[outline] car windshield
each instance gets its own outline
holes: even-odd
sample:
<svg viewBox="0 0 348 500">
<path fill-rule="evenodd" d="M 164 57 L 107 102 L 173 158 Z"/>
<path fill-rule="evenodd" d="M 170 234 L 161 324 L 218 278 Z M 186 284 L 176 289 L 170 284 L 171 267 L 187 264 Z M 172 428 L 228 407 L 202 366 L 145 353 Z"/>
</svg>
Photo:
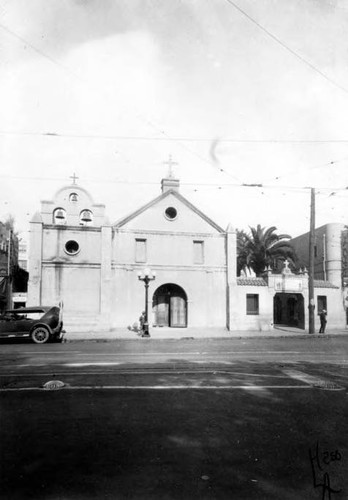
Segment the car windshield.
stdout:
<svg viewBox="0 0 348 500">
<path fill-rule="evenodd" d="M 15 319 L 19 320 L 22 319 L 39 320 L 45 313 L 45 311 L 41 310 L 27 310 L 19 309 L 18 311 L 16 310 L 11 310 L 3 312 L 1 316 L 2 319 Z"/>
</svg>

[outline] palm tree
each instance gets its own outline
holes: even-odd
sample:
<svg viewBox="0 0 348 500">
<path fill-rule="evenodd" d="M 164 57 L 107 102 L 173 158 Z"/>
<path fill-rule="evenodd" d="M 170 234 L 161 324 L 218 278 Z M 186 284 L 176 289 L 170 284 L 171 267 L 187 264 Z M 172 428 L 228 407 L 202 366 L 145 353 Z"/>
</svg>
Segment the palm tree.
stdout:
<svg viewBox="0 0 348 500">
<path fill-rule="evenodd" d="M 296 255 L 294 250 L 288 240 L 292 237 L 286 234 L 277 235 L 275 232 L 277 228 L 273 226 L 267 229 L 258 224 L 256 228 L 250 227 L 250 235 L 242 230 L 237 232 L 237 270 L 239 275 L 242 270 L 251 269 L 255 272 L 256 276 L 260 276 L 264 271 L 266 267 L 270 266 L 273 270 L 277 270 L 282 262 L 286 260 L 295 265 L 296 259 Z"/>
</svg>

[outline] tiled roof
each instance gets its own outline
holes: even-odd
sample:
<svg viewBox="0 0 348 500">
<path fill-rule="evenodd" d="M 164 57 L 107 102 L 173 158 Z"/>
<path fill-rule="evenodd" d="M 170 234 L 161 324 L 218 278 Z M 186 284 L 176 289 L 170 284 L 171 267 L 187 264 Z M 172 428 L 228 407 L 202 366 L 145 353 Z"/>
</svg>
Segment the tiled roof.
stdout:
<svg viewBox="0 0 348 500">
<path fill-rule="evenodd" d="M 338 289 L 339 287 L 334 285 L 327 281 L 323 280 L 314 280 L 314 287 L 317 288 L 333 288 Z"/>
<path fill-rule="evenodd" d="M 244 286 L 267 286 L 267 283 L 263 278 L 259 277 L 254 277 L 244 278 L 238 277 L 237 280 L 237 285 Z"/>
<path fill-rule="evenodd" d="M 242 286 L 268 286 L 267 282 L 264 278 L 260 277 L 237 277 L 237 285 Z M 339 287 L 332 284 L 328 281 L 322 280 L 314 280 L 314 287 L 317 288 L 329 288 L 338 289 Z"/>
</svg>

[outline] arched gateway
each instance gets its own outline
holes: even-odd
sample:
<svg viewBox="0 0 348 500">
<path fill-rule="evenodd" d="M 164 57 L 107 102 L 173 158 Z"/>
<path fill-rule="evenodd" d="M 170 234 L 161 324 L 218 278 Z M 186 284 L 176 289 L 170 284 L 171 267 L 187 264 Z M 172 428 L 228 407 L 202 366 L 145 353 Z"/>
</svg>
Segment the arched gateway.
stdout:
<svg viewBox="0 0 348 500">
<path fill-rule="evenodd" d="M 305 325 L 304 298 L 302 294 L 298 293 L 276 293 L 274 297 L 274 324 L 279 325 L 299 328 L 304 329 Z"/>
<path fill-rule="evenodd" d="M 160 327 L 187 327 L 187 296 L 184 290 L 176 284 L 169 283 L 161 286 L 154 292 L 152 305 L 153 309 L 153 325 Z"/>
</svg>

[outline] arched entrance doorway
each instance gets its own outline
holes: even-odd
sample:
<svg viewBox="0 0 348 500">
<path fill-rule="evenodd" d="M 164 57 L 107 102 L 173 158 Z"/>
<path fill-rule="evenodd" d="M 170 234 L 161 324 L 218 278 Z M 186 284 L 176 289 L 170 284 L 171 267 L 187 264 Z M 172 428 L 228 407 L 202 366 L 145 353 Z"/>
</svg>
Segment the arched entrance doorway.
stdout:
<svg viewBox="0 0 348 500">
<path fill-rule="evenodd" d="M 187 296 L 184 290 L 178 285 L 169 283 L 161 286 L 154 292 L 152 305 L 153 309 L 153 325 L 161 327 L 165 326 L 172 327 L 187 327 Z"/>
<path fill-rule="evenodd" d="M 294 327 L 304 329 L 305 325 L 304 302 L 304 298 L 302 294 L 290 293 L 276 293 L 274 297 L 274 324 L 278 325 Z"/>
</svg>

